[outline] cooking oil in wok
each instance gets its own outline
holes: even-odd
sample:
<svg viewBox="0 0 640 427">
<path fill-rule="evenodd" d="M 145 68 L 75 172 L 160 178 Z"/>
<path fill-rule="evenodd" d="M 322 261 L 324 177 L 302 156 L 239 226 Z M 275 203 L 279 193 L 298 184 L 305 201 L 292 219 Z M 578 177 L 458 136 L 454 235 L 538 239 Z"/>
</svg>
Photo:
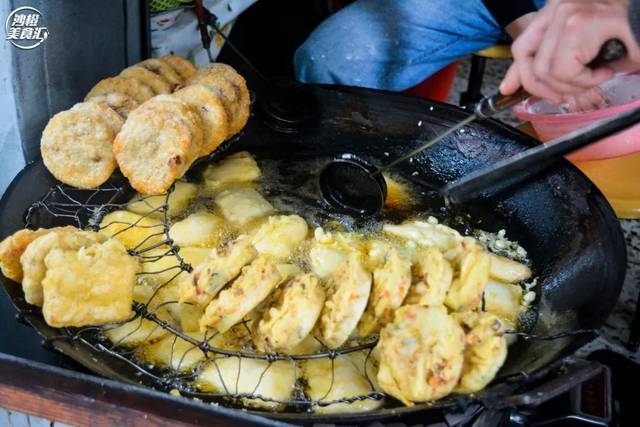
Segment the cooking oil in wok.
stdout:
<svg viewBox="0 0 640 427">
<path fill-rule="evenodd" d="M 442 199 L 399 174 L 385 174 L 388 192 L 385 208 L 379 216 L 364 218 L 354 217 L 336 212 L 324 203 L 318 192 L 317 172 L 329 161 L 329 157 L 322 158 L 289 160 L 275 159 L 252 152 L 263 175 L 251 185 L 268 200 L 278 214 L 295 214 L 304 218 L 312 230 L 320 226 L 326 233 L 346 231 L 355 232 L 361 236 L 353 243 L 376 239 L 395 240 L 382 234 L 382 224 L 391 223 L 397 224 L 408 220 L 419 219 L 434 223 L 435 219 L 426 217 L 432 216 L 442 219 L 444 223 L 453 226 L 458 221 L 456 228 L 464 234 L 472 234 L 473 229 L 465 225 L 467 217 L 456 217 L 457 213 L 451 208 L 445 207 Z M 285 262 L 298 265 L 304 272 L 311 269 L 308 258 L 309 244 L 308 239 Z M 173 222 L 199 210 L 215 210 L 211 194 L 201 193 L 187 211 Z M 176 382 L 176 387 L 190 395 L 208 400 L 222 401 L 212 395 L 207 395 L 205 390 L 201 393 L 195 388 Z M 256 219 L 256 223 L 243 226 L 241 230 L 229 228 L 222 240 L 226 241 L 239 233 L 249 234 L 262 222 Z M 242 352 L 257 353 L 248 333 L 238 337 L 238 344 Z M 485 242 L 495 242 L 494 246 L 509 249 L 509 242 L 503 232 L 494 239 L 488 233 L 482 236 Z M 306 400 L 304 380 L 296 380 L 294 386 L 296 401 Z M 372 343 L 373 335 L 365 337 L 352 337 L 346 347 L 354 347 Z M 298 406 L 291 402 L 273 410 L 298 412 L 309 408 L 305 405 Z M 251 406 L 251 399 L 232 399 L 224 405 L 239 407 Z M 166 382 L 175 379 L 175 371 L 161 372 L 166 375 Z M 243 369 L 250 369 L 251 363 L 239 356 L 241 360 Z M 226 189 L 235 189 L 237 185 L 230 184 Z M 324 348 L 312 352 L 327 352 Z M 294 355 L 310 354 L 305 351 Z M 250 322 L 250 315 L 244 320 Z M 391 408 L 396 405 L 390 401 Z M 192 375 L 199 375 L 195 370 Z"/>
<path fill-rule="evenodd" d="M 313 227 L 325 226 L 326 223 L 339 224 L 345 231 L 359 231 L 367 234 L 379 230 L 383 222 L 404 220 L 414 215 L 418 207 L 434 206 L 434 210 L 424 209 L 424 215 L 436 214 L 443 202 L 437 200 L 434 195 L 421 192 L 416 186 L 400 176 L 389 174 L 385 174 L 388 190 L 388 194 L 383 212 L 377 217 L 365 218 L 355 217 L 337 212 L 324 202 L 319 195 L 317 179 L 317 174 L 331 158 L 326 157 L 306 160 L 294 160 L 258 159 L 259 164 L 263 172 L 263 176 L 260 182 L 260 191 L 274 206 L 278 211 L 297 214 L 303 217 Z"/>
</svg>

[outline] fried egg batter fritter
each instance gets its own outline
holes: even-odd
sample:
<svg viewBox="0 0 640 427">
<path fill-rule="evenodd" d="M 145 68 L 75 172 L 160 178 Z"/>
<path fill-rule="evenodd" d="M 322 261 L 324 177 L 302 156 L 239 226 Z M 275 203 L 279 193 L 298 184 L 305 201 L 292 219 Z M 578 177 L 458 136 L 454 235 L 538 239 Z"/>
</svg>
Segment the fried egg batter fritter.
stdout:
<svg viewBox="0 0 640 427">
<path fill-rule="evenodd" d="M 303 340 L 312 330 L 319 316 L 325 300 L 325 293 L 319 280 L 311 273 L 297 276 L 277 290 L 273 304 L 266 307 L 264 314 L 257 324 L 254 335 L 254 342 L 258 350 L 272 352 L 286 352 L 291 350 Z"/>
<path fill-rule="evenodd" d="M 308 230 L 307 224 L 303 218 L 297 215 L 280 215 L 278 216 L 270 216 L 260 227 L 252 237 L 252 242 L 259 254 L 278 259 L 287 259 L 293 252 L 306 238 Z"/>
<path fill-rule="evenodd" d="M 461 243 L 462 251 L 459 276 L 453 281 L 444 303 L 451 309 L 455 311 L 478 309 L 481 305 L 484 288 L 489 279 L 491 264 L 491 259 L 489 255 L 479 242 L 474 239 L 466 236 Z"/>
<path fill-rule="evenodd" d="M 337 232 L 325 232 L 320 226 L 314 230 L 314 237 L 311 243 L 308 256 L 310 265 L 312 272 L 322 279 L 328 279 L 343 263 L 351 252 L 355 252 L 365 257 L 365 245 L 362 240 L 362 238 L 355 233 Z"/>
<path fill-rule="evenodd" d="M 294 389 L 296 379 L 294 362 L 286 361 L 279 361 L 271 363 L 267 361 L 234 357 L 224 357 L 211 359 L 198 375 L 195 382 L 196 387 L 201 390 L 218 393 L 243 393 L 259 395 L 265 398 L 280 401 L 288 401 Z M 243 397 L 243 403 L 248 406 L 275 409 L 281 405 L 277 402 L 266 401 L 258 399 L 250 400 Z"/>
<path fill-rule="evenodd" d="M 360 335 L 365 336 L 378 331 L 381 327 L 393 320 L 396 309 L 400 307 L 404 301 L 411 284 L 411 265 L 410 261 L 401 256 L 395 248 L 386 243 L 383 264 L 373 271 L 373 285 L 367 309 L 358 327 Z"/>
<path fill-rule="evenodd" d="M 201 330 L 205 330 L 209 327 L 214 328 L 219 332 L 223 333 L 242 320 L 252 310 L 262 302 L 281 281 L 281 276 L 275 263 L 265 258 L 261 257 L 255 260 L 248 266 L 243 268 L 239 277 L 233 282 L 229 288 L 222 291 L 207 307 L 205 313 L 200 322 Z"/>
<path fill-rule="evenodd" d="M 450 261 L 458 256 L 459 251 L 459 247 L 462 237 L 456 230 L 438 223 L 435 218 L 429 217 L 428 221 L 414 221 L 406 222 L 400 225 L 385 224 L 383 228 L 384 233 L 393 236 L 408 240 L 414 242 L 423 247 L 434 247 L 440 250 L 445 256 Z"/>
<path fill-rule="evenodd" d="M 175 370 L 181 372 L 187 372 L 193 370 L 200 363 L 206 360 L 206 356 L 204 352 L 195 345 L 183 339 L 176 336 L 169 335 L 156 342 L 145 345 L 138 351 L 139 356 L 159 367 L 170 367 Z M 193 332 L 185 334 L 189 337 L 201 342 L 207 341 L 213 335 L 200 332 Z"/>
<path fill-rule="evenodd" d="M 100 223 L 100 232 L 104 234 L 115 238 L 123 243 L 127 249 L 131 249 L 140 250 L 155 245 L 164 239 L 163 225 L 160 219 L 155 217 L 147 217 L 123 210 L 116 210 L 106 215 Z"/>
<path fill-rule="evenodd" d="M 427 307 L 416 305 L 408 305 L 400 308 L 396 313 L 394 321 L 383 328 L 377 346 L 380 353 L 380 365 L 377 377 L 380 387 L 410 407 L 415 402 L 424 402 L 439 399 L 451 393 L 457 384 L 462 372 L 465 337 L 463 329 L 447 312 L 443 306 Z"/>
<path fill-rule="evenodd" d="M 180 283 L 180 301 L 193 303 L 203 308 L 217 295 L 224 286 L 240 274 L 241 269 L 255 259 L 258 254 L 247 236 L 241 235 L 237 239 L 227 242 L 221 249 L 213 248 L 207 260 L 195 266 L 191 274 L 183 276 Z"/>
<path fill-rule="evenodd" d="M 502 256 L 494 254 L 490 254 L 491 260 L 491 265 L 490 276 L 495 279 L 507 283 L 518 283 L 526 280 L 531 277 L 531 270 L 526 265 Z"/>
<path fill-rule="evenodd" d="M 370 383 L 357 366 L 360 361 L 355 359 L 350 353 L 335 358 L 334 360 L 326 359 L 305 360 L 302 364 L 303 377 L 307 384 L 305 391 L 309 398 L 315 401 L 326 402 L 365 395 L 374 391 Z M 314 412 L 324 414 L 350 412 L 364 412 L 378 408 L 383 404 L 382 400 L 365 399 L 349 403 L 338 403 L 326 406 L 314 406 Z"/>
<path fill-rule="evenodd" d="M 138 260 L 128 254 L 125 247 L 115 239 L 110 239 L 103 243 L 98 243 L 75 250 L 53 249 L 45 256 L 46 274 L 42 282 L 44 301 L 42 310 L 47 324 L 55 327 L 95 325 L 126 320 L 132 315 L 133 289 L 139 267 Z"/>
<path fill-rule="evenodd" d="M 360 254 L 354 252 L 349 255 L 347 259 L 331 276 L 327 285 L 327 299 L 320 318 L 320 333 L 322 342 L 329 348 L 337 348 L 343 345 L 355 329 L 366 307 L 371 290 L 371 274 L 363 266 Z"/>
<path fill-rule="evenodd" d="M 215 214 L 205 211 L 198 211 L 188 216 L 184 219 L 173 224 L 169 231 L 169 235 L 175 244 L 181 247 L 187 247 L 210 246 L 217 244 L 221 237 L 221 230 L 225 229 L 224 220 Z"/>
<path fill-rule="evenodd" d="M 443 304 L 452 282 L 453 274 L 453 269 L 449 263 L 444 257 L 440 251 L 434 247 L 428 247 L 417 252 L 415 258 L 416 260 L 413 267 L 414 282 L 410 289 L 407 299 L 407 304 L 417 304 L 427 306 L 437 306 Z"/>
<path fill-rule="evenodd" d="M 71 250 L 77 250 L 83 247 L 89 246 L 95 243 L 101 243 L 108 239 L 106 236 L 99 233 L 86 231 L 82 231 L 74 227 L 64 227 L 52 231 L 35 239 L 26 249 L 20 259 L 24 273 L 22 284 L 23 290 L 25 294 L 25 300 L 31 304 L 41 306 L 43 303 L 43 289 L 42 282 L 47 272 L 45 264 L 45 260 L 48 254 L 54 249 Z"/>
<path fill-rule="evenodd" d="M 505 361 L 507 354 L 507 343 L 503 334 L 505 327 L 498 317 L 490 313 L 479 312 L 463 318 L 463 323 L 472 329 L 465 336 L 466 347 L 464 357 L 464 363 L 460 380 L 455 391 L 461 393 L 473 393 L 481 390 L 491 382 Z"/>
<path fill-rule="evenodd" d="M 215 193 L 229 184 L 247 184 L 256 180 L 262 176 L 262 172 L 253 157 L 247 151 L 243 151 L 230 155 L 221 161 L 215 164 L 207 166 L 202 175 L 205 189 L 211 193 Z"/>
<path fill-rule="evenodd" d="M 216 206 L 220 211 L 226 220 L 239 227 L 245 226 L 254 220 L 271 214 L 274 210 L 273 206 L 259 193 L 254 188 L 242 188 L 235 190 L 227 190 L 223 191 L 217 195 L 214 201 Z"/>
<path fill-rule="evenodd" d="M 163 214 L 161 208 L 166 202 L 168 205 L 168 212 L 169 217 L 174 217 L 183 212 L 197 195 L 198 191 L 198 185 L 182 181 L 178 181 L 174 184 L 174 188 L 167 200 L 166 195 L 151 196 L 147 196 L 140 194 L 136 194 L 129 202 L 125 208 L 130 211 L 141 215 L 162 218 Z"/>
<path fill-rule="evenodd" d="M 4 239 L 0 244 L 0 267 L 4 276 L 16 282 L 21 283 L 23 279 L 23 272 L 20 258 L 31 242 L 41 236 L 51 232 L 56 229 L 45 229 L 41 228 L 37 230 L 22 229 Z"/>
</svg>

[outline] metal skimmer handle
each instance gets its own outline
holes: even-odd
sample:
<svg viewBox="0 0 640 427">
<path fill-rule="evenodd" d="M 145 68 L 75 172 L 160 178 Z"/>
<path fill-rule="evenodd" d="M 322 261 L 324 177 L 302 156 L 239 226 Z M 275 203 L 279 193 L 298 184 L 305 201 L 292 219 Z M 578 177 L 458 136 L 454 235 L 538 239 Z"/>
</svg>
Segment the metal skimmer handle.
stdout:
<svg viewBox="0 0 640 427">
<path fill-rule="evenodd" d="M 512 107 L 530 96 L 524 89 L 520 88 L 518 91 L 511 95 L 506 96 L 499 93 L 489 97 L 485 98 L 476 104 L 474 113 L 480 118 L 488 118 L 499 112 Z M 626 56 L 627 50 L 623 43 L 617 39 L 610 39 L 602 46 L 596 58 L 588 64 L 589 68 L 595 69 L 617 60 L 621 59 Z"/>
</svg>

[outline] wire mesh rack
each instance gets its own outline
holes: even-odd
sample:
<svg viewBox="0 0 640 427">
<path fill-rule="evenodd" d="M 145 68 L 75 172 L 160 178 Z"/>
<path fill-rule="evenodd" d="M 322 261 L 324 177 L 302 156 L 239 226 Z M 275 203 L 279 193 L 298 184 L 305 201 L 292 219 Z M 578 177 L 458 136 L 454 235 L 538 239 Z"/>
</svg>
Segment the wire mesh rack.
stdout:
<svg viewBox="0 0 640 427">
<path fill-rule="evenodd" d="M 134 191 L 120 178 L 99 189 L 83 190 L 57 184 L 27 210 L 25 221 L 27 228 L 49 227 L 68 225 L 98 231 L 115 225 L 119 227 L 114 236 L 132 230 L 148 230 L 138 243 L 129 246 L 128 252 L 139 259 L 141 265 L 151 265 L 163 260 L 161 269 L 144 268 L 138 274 L 138 286 L 147 283 L 148 276 L 163 277 L 162 281 L 153 283 L 145 299 L 136 301 L 132 308 L 133 316 L 126 321 L 107 325 L 78 328 L 61 328 L 53 340 L 73 341 L 128 367 L 148 384 L 176 394 L 233 407 L 241 407 L 269 411 L 303 413 L 354 412 L 369 410 L 380 407 L 389 408 L 402 407 L 401 403 L 382 392 L 376 384 L 376 362 L 373 353 L 378 337 L 374 334 L 359 341 L 353 341 L 338 350 L 329 349 L 314 341 L 314 350 L 295 354 L 257 352 L 251 341 L 251 319 L 245 319 L 233 328 L 241 346 L 221 346 L 220 335 L 213 330 L 197 334 L 184 331 L 171 313 L 171 309 L 184 303 L 160 295 L 183 275 L 188 274 L 194 269 L 181 255 L 181 248 L 173 242 L 169 232 L 171 224 L 182 217 L 169 216 L 169 202 L 174 186 L 164 196 L 146 196 L 134 199 Z M 574 335 L 595 334 L 594 330 L 573 330 L 545 336 L 532 334 L 535 319 L 530 326 L 507 332 L 527 340 L 555 340 Z M 127 209 L 133 203 L 143 203 L 148 208 L 133 221 L 104 222 L 105 216 L 113 211 Z M 144 356 L 150 346 L 165 346 L 157 350 L 169 355 L 159 364 Z M 507 376 L 499 374 L 495 381 L 527 382 L 530 374 L 520 372 Z M 460 401 L 460 396 L 442 399 L 441 404 Z M 315 384 L 306 372 L 311 366 L 314 370 Z M 353 378 L 358 378 L 359 387 L 353 387 Z"/>
<path fill-rule="evenodd" d="M 147 204 L 148 210 L 132 222 L 117 221 L 102 223 L 105 216 L 115 210 L 127 209 L 132 202 L 132 190 L 126 185 L 108 185 L 100 189 L 82 190 L 57 184 L 28 209 L 25 220 L 27 228 L 50 227 L 60 225 L 73 225 L 79 228 L 100 231 L 115 225 L 119 227 L 114 237 L 136 228 L 154 230 L 127 251 L 143 264 L 152 264 L 162 260 L 163 268 L 155 271 L 146 269 L 138 273 L 138 286 L 145 283 L 148 276 L 163 276 L 165 280 L 152 286 L 152 292 L 145 301 L 134 302 L 132 317 L 126 321 L 107 325 L 76 328 L 60 328 L 60 335 L 53 340 L 72 340 L 129 365 L 141 376 L 169 391 L 182 395 L 235 407 L 242 406 L 256 409 L 301 412 L 325 411 L 327 407 L 366 402 L 379 406 L 386 396 L 375 387 L 375 365 L 371 354 L 377 342 L 377 334 L 335 350 L 329 349 L 316 342 L 316 351 L 298 354 L 268 353 L 258 351 L 251 345 L 249 318 L 234 327 L 244 340 L 240 348 L 216 347 L 217 332 L 211 330 L 202 335 L 184 332 L 177 321 L 166 314 L 172 307 L 182 304 L 177 300 L 160 300 L 159 295 L 182 275 L 191 273 L 193 267 L 181 255 L 181 248 L 176 245 L 168 233 L 173 219 L 169 215 L 169 198 L 175 187 L 162 196 L 162 203 L 157 204 L 158 196 L 143 196 L 134 201 Z M 144 350 L 160 340 L 167 345 L 163 350 L 170 355 L 159 367 L 142 357 Z M 366 381 L 363 393 L 344 391 L 336 382 L 344 380 L 345 369 Z M 306 363 L 315 363 L 316 370 L 325 373 L 310 396 L 308 379 L 303 375 Z M 210 380 L 201 381 L 204 374 Z"/>
</svg>

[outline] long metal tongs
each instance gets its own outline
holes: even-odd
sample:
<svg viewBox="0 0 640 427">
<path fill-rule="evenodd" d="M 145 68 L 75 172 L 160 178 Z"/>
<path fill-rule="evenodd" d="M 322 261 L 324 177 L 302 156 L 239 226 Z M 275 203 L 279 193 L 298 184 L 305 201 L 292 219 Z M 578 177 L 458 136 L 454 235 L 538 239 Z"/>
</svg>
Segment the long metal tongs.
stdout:
<svg viewBox="0 0 640 427">
<path fill-rule="evenodd" d="M 494 194 L 512 187 L 550 166 L 565 155 L 591 144 L 636 124 L 640 123 L 640 107 L 639 107 L 614 117 L 594 123 L 586 128 L 580 129 L 547 143 L 539 145 L 464 176 L 458 180 L 445 186 L 441 192 L 451 203 L 463 203 L 476 198 L 484 194 Z"/>
<path fill-rule="evenodd" d="M 379 168 L 366 164 L 358 157 L 347 154 L 339 156 L 323 168 L 319 177 L 319 186 L 322 198 L 329 204 L 342 212 L 358 215 L 374 215 L 382 209 L 387 192 L 382 173 L 436 144 L 476 120 L 490 118 L 499 112 L 510 108 L 530 96 L 525 90 L 520 89 L 516 93 L 506 96 L 499 93 L 481 100 L 476 106 L 472 114 L 434 138 L 410 152 Z M 610 125 L 602 124 L 602 129 L 597 124 L 583 135 L 573 134 L 545 147 L 537 147 L 520 154 L 518 161 L 520 165 L 530 165 L 531 161 L 549 164 L 552 159 L 597 141 L 599 135 L 607 136 L 628 126 L 635 116 L 625 116 L 617 120 L 612 120 Z M 499 173 L 489 173 L 498 166 L 492 165 L 486 169 L 458 182 L 446 186 L 439 191 L 451 201 L 462 202 L 478 195 L 506 176 Z M 595 59 L 588 65 L 592 68 L 597 68 L 626 56 L 626 48 L 619 40 L 613 39 L 606 42 Z M 530 176 L 526 170 L 506 166 L 507 160 L 500 163 L 512 175 L 519 174 L 523 177 Z M 527 160 L 527 154 L 532 155 L 535 160 Z"/>
<path fill-rule="evenodd" d="M 502 111 L 506 110 L 516 105 L 531 96 L 522 88 L 513 94 L 509 95 L 503 95 L 498 93 L 483 99 L 476 104 L 473 114 L 450 128 L 415 150 L 393 161 L 379 171 L 382 172 L 421 152 L 478 119 L 487 119 Z M 594 69 L 623 58 L 627 52 L 625 46 L 618 39 L 611 39 L 604 44 L 597 56 L 588 66 Z"/>
</svg>

